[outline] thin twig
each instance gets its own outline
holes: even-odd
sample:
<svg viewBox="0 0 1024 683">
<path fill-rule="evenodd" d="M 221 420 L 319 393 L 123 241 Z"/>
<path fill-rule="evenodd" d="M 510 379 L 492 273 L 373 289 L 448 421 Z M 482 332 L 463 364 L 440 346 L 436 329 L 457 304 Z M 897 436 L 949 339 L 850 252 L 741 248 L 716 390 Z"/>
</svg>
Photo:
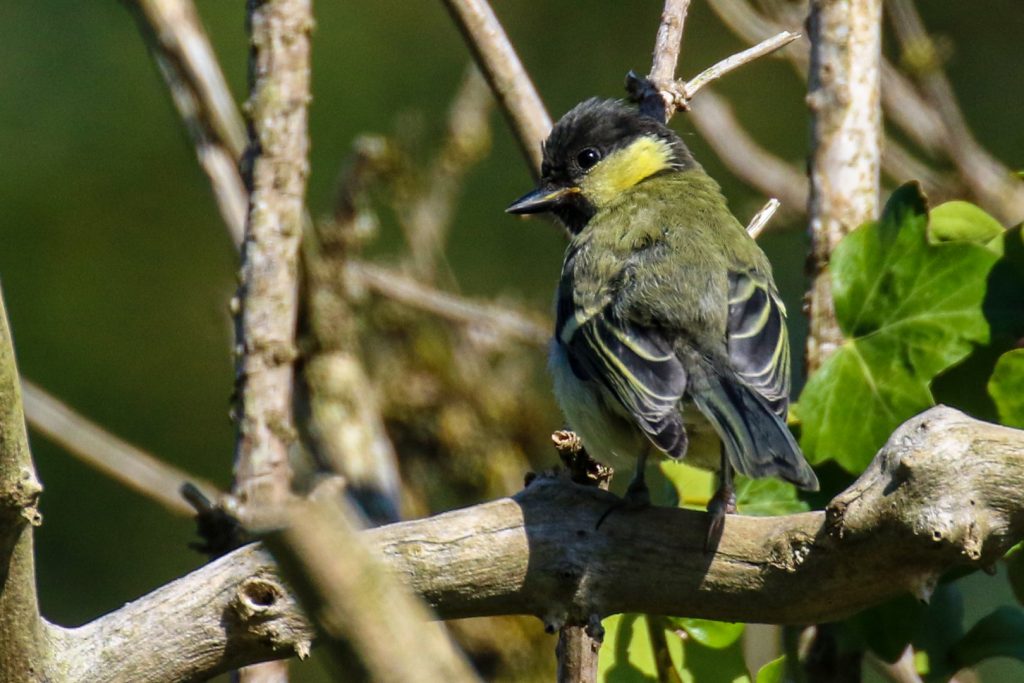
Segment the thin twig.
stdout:
<svg viewBox="0 0 1024 683">
<path fill-rule="evenodd" d="M 349 265 L 348 273 L 354 280 L 354 285 L 362 286 L 398 302 L 458 323 L 493 332 L 498 336 L 541 347 L 547 346 L 551 333 L 548 327 L 515 310 L 491 304 L 482 304 L 432 288 L 388 268 L 363 262 L 354 262 Z"/>
<path fill-rule="evenodd" d="M 106 431 L 36 385 L 28 380 L 22 380 L 22 394 L 26 415 L 32 427 L 62 446 L 75 456 L 128 487 L 157 502 L 173 513 L 191 517 L 196 511 L 181 497 L 180 490 L 183 484 L 190 483 L 199 488 L 208 498 L 216 500 L 220 494 L 215 486 L 168 464 Z"/>
<path fill-rule="evenodd" d="M 756 213 L 747 226 L 747 231 L 750 236 L 756 240 L 764 231 L 768 222 L 773 216 L 781 204 L 779 200 L 775 198 L 770 198 L 763 208 Z"/>
<path fill-rule="evenodd" d="M 132 12 L 170 91 L 175 105 L 195 146 L 199 162 L 210 181 L 219 210 L 235 244 L 240 244 L 243 235 L 248 198 L 238 167 L 245 144 L 245 129 L 240 115 L 194 5 L 190 0 L 129 0 L 127 5 Z"/>
<path fill-rule="evenodd" d="M 766 39 L 754 46 L 724 59 L 703 71 L 689 81 L 678 80 L 668 89 L 672 96 L 672 103 L 677 109 L 688 110 L 691 101 L 700 89 L 740 67 L 750 62 L 774 52 L 798 39 L 801 34 L 784 31 Z"/>
<path fill-rule="evenodd" d="M 467 43 L 481 71 L 491 87 L 511 127 L 534 176 L 539 176 L 541 161 L 541 144 L 546 138 L 552 126 L 551 119 L 506 34 L 486 0 L 444 0 L 445 4 Z"/>
<path fill-rule="evenodd" d="M 691 0 L 666 0 L 656 36 L 651 69 L 648 77 L 660 90 L 674 82 L 688 8 Z M 672 104 L 666 92 L 660 93 L 664 110 L 670 113 Z"/>
</svg>

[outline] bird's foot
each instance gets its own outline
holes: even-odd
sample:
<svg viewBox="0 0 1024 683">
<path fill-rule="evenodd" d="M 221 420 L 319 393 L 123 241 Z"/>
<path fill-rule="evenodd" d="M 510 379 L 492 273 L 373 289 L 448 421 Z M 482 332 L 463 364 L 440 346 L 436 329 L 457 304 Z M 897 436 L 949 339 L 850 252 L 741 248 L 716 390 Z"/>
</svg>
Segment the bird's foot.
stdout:
<svg viewBox="0 0 1024 683">
<path fill-rule="evenodd" d="M 650 493 L 644 481 L 634 481 L 630 483 L 623 497 L 612 503 L 609 507 L 602 515 L 595 526 L 595 530 L 599 528 L 611 513 L 617 511 L 633 511 L 645 509 L 651 505 L 650 498 Z"/>
<path fill-rule="evenodd" d="M 737 513 L 736 498 L 735 493 L 731 486 L 721 486 L 708 503 L 707 510 L 711 516 L 704 547 L 705 553 L 710 553 L 716 548 L 724 529 L 725 515 Z"/>
</svg>

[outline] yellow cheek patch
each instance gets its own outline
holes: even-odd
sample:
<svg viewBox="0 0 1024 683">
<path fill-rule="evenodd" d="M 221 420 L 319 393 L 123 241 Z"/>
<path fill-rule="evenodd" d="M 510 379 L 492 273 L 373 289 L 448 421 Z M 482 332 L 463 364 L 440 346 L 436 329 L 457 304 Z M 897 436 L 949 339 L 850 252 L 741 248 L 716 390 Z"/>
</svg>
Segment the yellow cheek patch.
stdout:
<svg viewBox="0 0 1024 683">
<path fill-rule="evenodd" d="M 580 186 L 585 197 L 597 208 L 607 205 L 627 190 L 643 180 L 672 166 L 672 149 L 668 142 L 652 137 L 645 136 L 638 139 L 627 147 L 614 153 L 597 164 L 586 176 Z"/>
</svg>

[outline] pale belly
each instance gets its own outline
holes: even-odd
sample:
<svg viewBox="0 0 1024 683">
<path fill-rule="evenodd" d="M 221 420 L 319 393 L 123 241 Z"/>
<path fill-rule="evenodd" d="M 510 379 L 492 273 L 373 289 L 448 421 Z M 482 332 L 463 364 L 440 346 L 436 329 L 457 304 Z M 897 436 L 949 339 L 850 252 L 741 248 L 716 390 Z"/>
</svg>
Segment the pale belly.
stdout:
<svg viewBox="0 0 1024 683">
<path fill-rule="evenodd" d="M 553 378 L 555 395 L 568 425 L 579 437 L 590 456 L 596 460 L 620 470 L 627 470 L 633 467 L 638 456 L 647 449 L 660 453 L 632 420 L 613 396 L 597 383 L 580 381 L 570 367 L 565 350 L 559 343 L 551 342 L 549 353 L 549 368 Z M 712 426 L 689 401 L 684 401 L 681 406 L 689 440 L 689 444 L 684 461 L 695 466 L 716 471 L 720 465 L 720 441 Z"/>
</svg>

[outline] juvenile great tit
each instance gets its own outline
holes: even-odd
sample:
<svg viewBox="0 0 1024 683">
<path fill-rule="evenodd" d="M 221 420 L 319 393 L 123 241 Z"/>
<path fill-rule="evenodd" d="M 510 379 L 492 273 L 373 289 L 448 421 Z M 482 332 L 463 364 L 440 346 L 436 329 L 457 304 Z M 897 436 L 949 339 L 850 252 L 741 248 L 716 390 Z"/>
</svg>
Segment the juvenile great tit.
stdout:
<svg viewBox="0 0 1024 683">
<path fill-rule="evenodd" d="M 637 457 L 636 471 L 623 500 L 628 507 L 650 504 L 643 469 L 651 448 L 677 460 L 687 454 L 690 431 L 694 441 L 692 458 L 698 466 L 721 469 L 719 488 L 710 503 L 709 544 L 720 535 L 726 513 L 736 511 L 732 478 L 733 468 L 750 477 L 776 476 L 811 491 L 819 484 L 785 423 L 790 387 L 790 356 L 785 313 L 766 256 L 731 213 L 717 183 L 698 165 L 680 137 L 663 123 L 617 100 L 585 100 L 561 118 L 544 144 L 540 186 L 507 207 L 512 214 L 554 213 L 571 234 L 557 289 L 555 333 L 549 359 L 556 396 L 567 421 L 591 456 L 605 462 Z"/>
</svg>

